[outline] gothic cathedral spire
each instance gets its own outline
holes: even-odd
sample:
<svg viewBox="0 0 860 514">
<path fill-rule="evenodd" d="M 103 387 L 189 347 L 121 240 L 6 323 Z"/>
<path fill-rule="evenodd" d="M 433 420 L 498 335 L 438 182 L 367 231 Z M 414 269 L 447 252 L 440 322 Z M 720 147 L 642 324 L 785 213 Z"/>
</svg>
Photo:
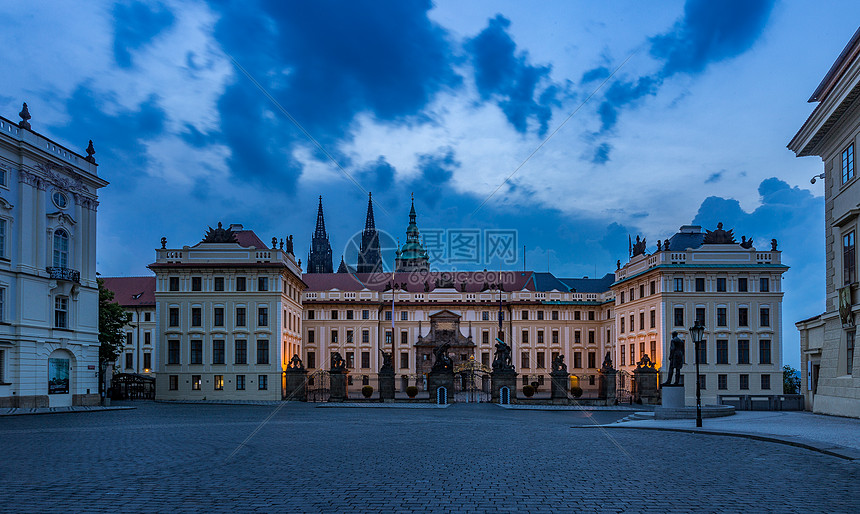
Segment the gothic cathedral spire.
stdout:
<svg viewBox="0 0 860 514">
<path fill-rule="evenodd" d="M 362 238 L 361 245 L 358 257 L 357 268 L 357 273 L 375 273 L 383 271 L 379 242 L 379 236 L 375 225 L 371 192 L 368 195 L 368 203 L 365 227 L 362 233 Z"/>
<path fill-rule="evenodd" d="M 318 210 L 315 232 L 313 236 L 308 258 L 308 262 L 307 273 L 332 273 L 333 271 L 331 246 L 326 231 L 323 213 L 322 196 L 320 196 Z"/>
</svg>

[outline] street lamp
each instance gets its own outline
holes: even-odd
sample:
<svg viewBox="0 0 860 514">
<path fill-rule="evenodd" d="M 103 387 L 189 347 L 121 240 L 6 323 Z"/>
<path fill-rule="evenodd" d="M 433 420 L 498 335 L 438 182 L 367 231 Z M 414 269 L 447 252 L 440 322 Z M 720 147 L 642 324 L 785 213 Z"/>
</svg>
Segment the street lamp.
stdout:
<svg viewBox="0 0 860 514">
<path fill-rule="evenodd" d="M 702 427 L 701 404 L 701 386 L 699 370 L 700 360 L 700 344 L 702 341 L 705 328 L 699 319 L 696 319 L 695 325 L 689 329 L 691 336 L 693 340 L 695 349 L 696 383 L 696 427 Z"/>
</svg>

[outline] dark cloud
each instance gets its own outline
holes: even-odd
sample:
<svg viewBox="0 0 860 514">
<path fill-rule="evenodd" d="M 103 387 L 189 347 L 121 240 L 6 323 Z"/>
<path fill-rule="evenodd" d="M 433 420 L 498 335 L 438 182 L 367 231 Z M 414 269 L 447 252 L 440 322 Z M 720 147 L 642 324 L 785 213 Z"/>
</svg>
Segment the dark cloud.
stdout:
<svg viewBox="0 0 860 514">
<path fill-rule="evenodd" d="M 460 167 L 461 163 L 455 158 L 455 154 L 453 148 L 442 148 L 433 154 L 423 154 L 418 156 L 418 169 L 420 173 L 412 182 L 411 187 L 417 191 L 422 202 L 431 207 L 435 207 L 438 201 L 451 190 L 449 182 L 453 175 L 454 171 Z"/>
<path fill-rule="evenodd" d="M 348 139 L 350 126 L 358 113 L 371 113 L 376 120 L 392 123 L 420 123 L 422 110 L 441 89 L 459 86 L 461 79 L 453 70 L 447 32 L 427 18 L 430 1 L 374 3 L 373 9 L 362 3 L 261 1 L 256 3 L 228 2 L 222 7 L 222 17 L 216 28 L 216 35 L 226 52 L 234 58 L 330 153 L 338 142 Z M 237 72 L 237 79 L 228 89 L 219 106 L 223 121 L 223 136 L 233 153 L 229 166 L 240 177 L 276 185 L 289 191 L 293 191 L 299 166 L 290 155 L 295 143 L 308 144 L 301 132 L 247 79 Z M 337 155 L 343 165 L 350 164 Z"/>
<path fill-rule="evenodd" d="M 612 147 L 612 145 L 606 142 L 602 142 L 604 143 L 599 144 L 595 150 L 592 160 L 593 164 L 604 164 L 610 160 L 610 154 Z"/>
<path fill-rule="evenodd" d="M 376 193 L 383 193 L 388 191 L 394 186 L 395 168 L 386 160 L 384 156 L 379 156 L 376 160 L 369 163 L 359 169 L 357 174 L 361 183 L 367 188 Z"/>
<path fill-rule="evenodd" d="M 715 183 L 721 180 L 724 172 L 724 170 L 720 170 L 722 171 L 712 173 L 705 181 L 706 184 Z"/>
<path fill-rule="evenodd" d="M 131 51 L 145 45 L 161 32 L 172 25 L 174 18 L 173 14 L 162 5 L 146 4 L 138 2 L 131 3 L 119 3 L 114 8 L 115 30 L 113 48 L 115 61 L 120 67 L 127 68 L 132 66 Z"/>
<path fill-rule="evenodd" d="M 475 79 L 478 92 L 484 100 L 495 100 L 513 127 L 520 133 L 527 133 L 529 120 L 537 122 L 539 135 L 545 135 L 552 115 L 552 107 L 560 105 L 562 90 L 558 85 L 550 83 L 551 66 L 536 66 L 529 63 L 528 53 L 523 51 L 518 54 L 516 45 L 507 30 L 511 22 L 500 14 L 489 20 L 487 28 L 466 43 L 466 49 L 471 53 L 475 71 Z"/>
<path fill-rule="evenodd" d="M 694 75 L 703 72 L 710 64 L 739 56 L 751 48 L 761 35 L 773 6 L 773 0 L 732 0 L 716 2 L 707 0 L 688 0 L 684 9 L 684 14 L 669 31 L 649 39 L 649 53 L 661 63 L 661 67 L 656 73 L 632 79 L 618 78 L 607 90 L 603 100 L 597 110 L 601 123 L 596 139 L 611 132 L 617 124 L 620 109 L 637 106 L 637 101 L 646 96 L 656 94 L 665 79 L 679 73 Z M 608 70 L 601 66 L 585 72 L 581 83 L 586 83 L 608 75 Z M 591 159 L 596 163 L 601 164 L 600 159 Z"/>
</svg>

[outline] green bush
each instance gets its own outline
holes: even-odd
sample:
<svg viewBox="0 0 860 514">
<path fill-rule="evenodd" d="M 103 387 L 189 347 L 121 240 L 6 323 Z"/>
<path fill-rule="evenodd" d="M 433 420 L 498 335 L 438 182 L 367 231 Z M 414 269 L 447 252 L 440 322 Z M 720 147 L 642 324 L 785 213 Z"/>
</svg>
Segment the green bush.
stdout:
<svg viewBox="0 0 860 514">
<path fill-rule="evenodd" d="M 407 394 L 409 398 L 413 398 L 417 396 L 418 392 L 418 390 L 417 386 L 412 385 L 414 386 L 408 386 L 406 389 L 406 394 Z"/>
<path fill-rule="evenodd" d="M 372 396 L 374 389 L 373 387 L 369 385 L 364 385 L 361 390 L 362 394 L 365 398 L 369 398 Z"/>
<path fill-rule="evenodd" d="M 522 391 L 525 397 L 529 398 L 533 396 L 535 392 L 535 390 L 534 386 L 530 385 L 527 385 L 523 386 Z"/>
<path fill-rule="evenodd" d="M 574 398 L 578 398 L 582 396 L 583 392 L 582 388 L 578 386 L 574 386 L 570 389 L 571 393 Z"/>
</svg>

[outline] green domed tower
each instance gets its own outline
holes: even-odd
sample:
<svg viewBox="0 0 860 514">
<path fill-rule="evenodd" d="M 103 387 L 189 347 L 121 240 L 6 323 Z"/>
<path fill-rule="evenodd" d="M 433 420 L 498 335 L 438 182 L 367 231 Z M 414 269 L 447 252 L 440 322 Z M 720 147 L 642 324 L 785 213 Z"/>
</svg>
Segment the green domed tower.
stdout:
<svg viewBox="0 0 860 514">
<path fill-rule="evenodd" d="M 413 192 L 411 209 L 409 217 L 410 219 L 407 229 L 407 239 L 403 247 L 397 250 L 396 263 L 396 272 L 412 272 L 414 271 L 429 272 L 429 259 L 427 251 L 424 249 L 419 239 L 419 231 L 416 222 L 416 213 L 414 205 L 414 194 Z"/>
</svg>

